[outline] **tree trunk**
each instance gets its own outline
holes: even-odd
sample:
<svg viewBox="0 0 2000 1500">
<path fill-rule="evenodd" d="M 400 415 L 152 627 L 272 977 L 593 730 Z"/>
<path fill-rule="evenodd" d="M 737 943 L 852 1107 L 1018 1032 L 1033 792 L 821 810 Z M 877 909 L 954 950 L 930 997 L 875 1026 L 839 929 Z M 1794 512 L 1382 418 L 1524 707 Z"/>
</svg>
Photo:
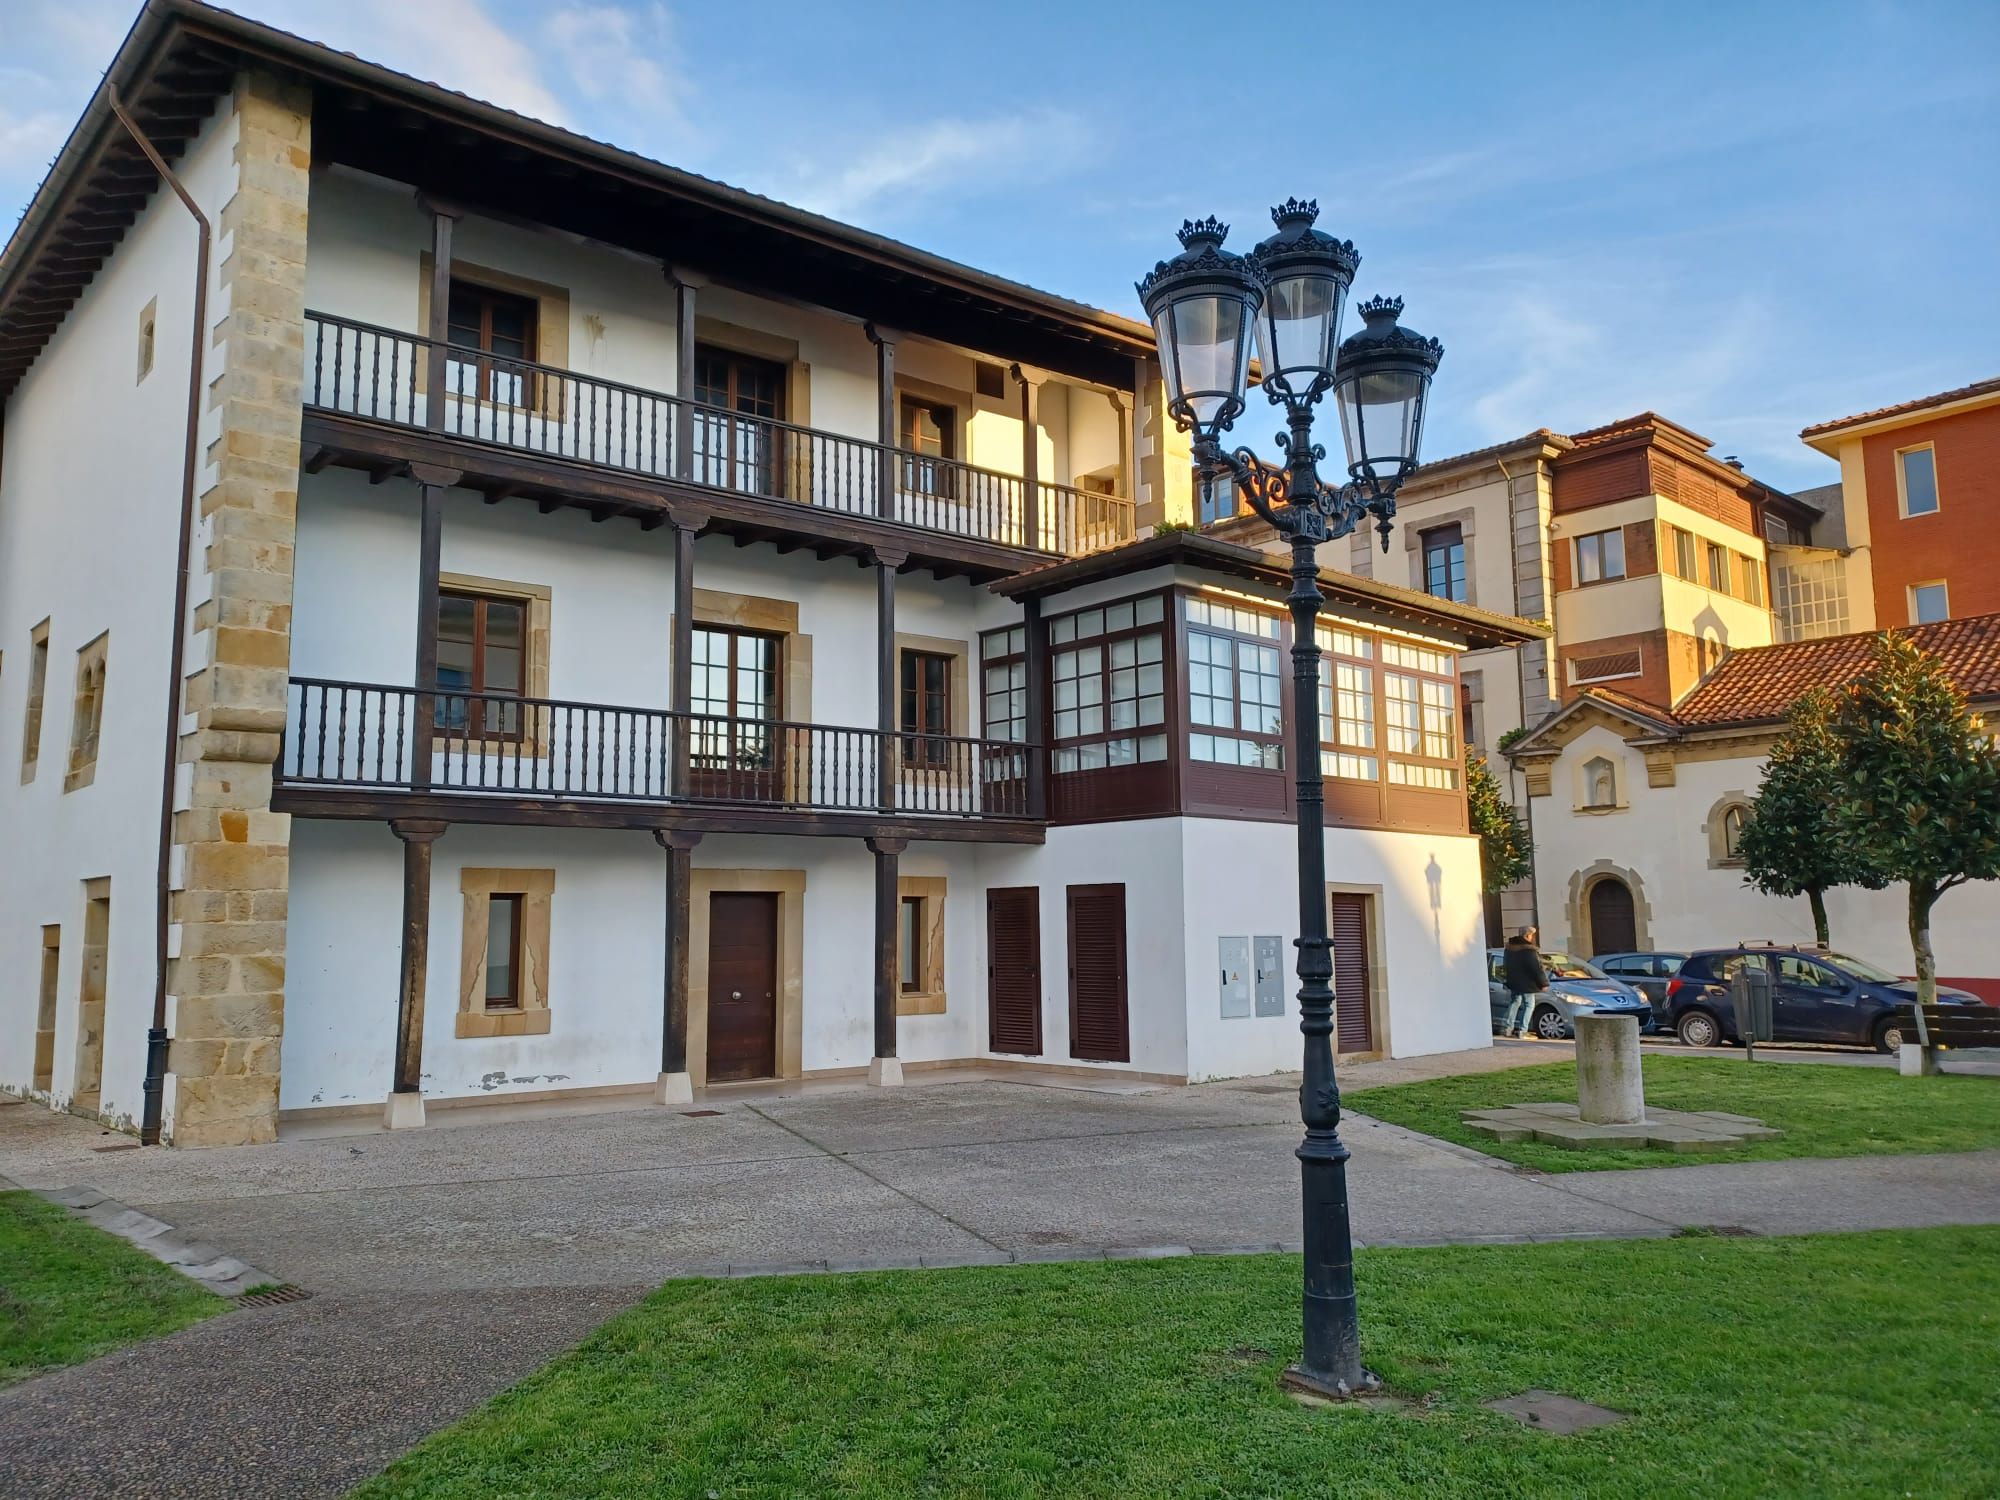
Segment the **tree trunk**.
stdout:
<svg viewBox="0 0 2000 1500">
<path fill-rule="evenodd" d="M 1807 891 L 1815 928 L 1817 945 L 1823 949 L 1830 948 L 1830 929 L 1822 890 L 1815 887 Z"/>
<path fill-rule="evenodd" d="M 1908 886 L 1908 920 L 1916 967 L 1917 997 L 1915 1012 L 1918 1045 L 1926 1048 L 1930 1045 L 1923 1007 L 1936 1004 L 1935 961 L 1930 932 L 1930 912 L 1936 898 L 1935 890 L 1927 884 L 1911 881 Z"/>
</svg>

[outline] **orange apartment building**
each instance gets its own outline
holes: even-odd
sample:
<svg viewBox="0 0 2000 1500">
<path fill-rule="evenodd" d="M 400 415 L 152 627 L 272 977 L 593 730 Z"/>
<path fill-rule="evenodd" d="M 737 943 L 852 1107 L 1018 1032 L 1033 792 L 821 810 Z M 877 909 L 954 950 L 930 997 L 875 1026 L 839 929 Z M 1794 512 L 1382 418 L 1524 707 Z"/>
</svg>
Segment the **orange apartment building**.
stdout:
<svg viewBox="0 0 2000 1500">
<path fill-rule="evenodd" d="M 1805 428 L 1801 439 L 1840 464 L 1839 507 L 1831 507 L 1817 538 L 1847 552 L 1851 590 L 1872 585 L 1873 619 L 1854 623 L 1888 628 L 2000 612 L 2000 462 L 2000 377 Z"/>
</svg>

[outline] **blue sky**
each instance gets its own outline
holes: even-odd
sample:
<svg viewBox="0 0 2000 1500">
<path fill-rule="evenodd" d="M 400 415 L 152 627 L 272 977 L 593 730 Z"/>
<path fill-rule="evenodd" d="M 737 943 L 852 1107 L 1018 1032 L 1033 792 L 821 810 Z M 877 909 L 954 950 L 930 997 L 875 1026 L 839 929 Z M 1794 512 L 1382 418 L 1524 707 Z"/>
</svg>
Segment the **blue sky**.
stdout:
<svg viewBox="0 0 2000 1500">
<path fill-rule="evenodd" d="M 1615 4 L 1294 4 L 1242 13 L 1270 24 L 1219 28 L 1213 4 L 939 6 L 744 0 L 237 0 L 241 12 L 540 117 L 1085 301 L 1136 313 L 1132 280 L 1165 252 L 1183 216 L 1219 213 L 1241 247 L 1268 232 L 1267 206 L 1293 193 L 1320 199 L 1323 226 L 1356 241 L 1364 256 L 1356 294 L 1402 293 L 1409 322 L 1447 344 L 1426 451 L 1436 457 L 1546 427 L 1573 431 L 1651 407 L 1706 434 L 1770 482 L 1800 488 L 1838 477 L 1796 439 L 1800 426 L 2000 373 L 2000 4 L 1975 3 Z M 0 0 L 0 213 L 12 225 L 131 21 L 137 0 Z M 1261 409 L 1245 435 L 1268 438 Z"/>
</svg>

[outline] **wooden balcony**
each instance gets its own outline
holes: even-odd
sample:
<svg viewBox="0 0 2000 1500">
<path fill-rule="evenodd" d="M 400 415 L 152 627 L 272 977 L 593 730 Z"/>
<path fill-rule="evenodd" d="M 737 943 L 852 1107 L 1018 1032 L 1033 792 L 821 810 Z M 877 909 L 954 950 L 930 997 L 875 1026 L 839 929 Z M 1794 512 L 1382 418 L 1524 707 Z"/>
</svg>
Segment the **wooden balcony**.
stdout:
<svg viewBox="0 0 2000 1500">
<path fill-rule="evenodd" d="M 885 523 L 905 535 L 934 536 L 1043 556 L 1079 556 L 1132 540 L 1136 517 L 1131 500 L 1045 481 L 1035 483 L 947 458 L 920 456 L 874 442 L 727 410 L 555 367 L 485 354 L 374 325 L 310 311 L 306 316 L 306 408 L 323 413 L 572 467 L 578 472 L 651 482 L 726 499 L 766 502 L 765 515 L 783 516 L 778 507 L 814 507 L 829 520 Z"/>
<path fill-rule="evenodd" d="M 876 729 L 677 713 L 671 710 L 294 677 L 276 779 L 275 808 L 308 815 L 382 819 L 403 817 L 562 826 L 836 834 L 893 834 L 922 839 L 1040 842 L 1043 820 L 1031 806 L 1030 765 L 1042 748 L 1017 742 L 883 732 Z"/>
</svg>

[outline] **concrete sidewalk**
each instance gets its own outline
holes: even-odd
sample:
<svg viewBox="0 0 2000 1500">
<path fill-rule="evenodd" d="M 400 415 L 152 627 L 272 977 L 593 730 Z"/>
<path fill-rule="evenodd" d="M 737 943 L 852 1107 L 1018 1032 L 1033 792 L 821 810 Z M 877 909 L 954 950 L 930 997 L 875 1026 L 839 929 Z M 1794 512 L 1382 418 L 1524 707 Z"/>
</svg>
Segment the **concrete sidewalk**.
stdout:
<svg viewBox="0 0 2000 1500">
<path fill-rule="evenodd" d="M 173 1337 L 0 1394 L 0 1441 L 15 1494 L 334 1495 L 580 1337 L 594 1323 L 670 1275 L 1081 1257 L 1169 1247 L 1206 1251 L 1297 1245 L 1296 1080 L 1279 1078 L 1153 1091 L 974 1078 L 889 1091 L 808 1089 L 708 1099 L 697 1112 L 637 1106 L 580 1114 L 437 1111 L 425 1132 L 319 1137 L 222 1152 L 108 1151 L 95 1129 L 28 1106 L 0 1107 L 0 1171 L 31 1187 L 90 1185 L 315 1292 L 313 1302 L 235 1312 Z M 1545 1176 L 1354 1115 L 1346 1127 L 1356 1237 L 1371 1245 L 1664 1235 L 1684 1225 L 1730 1225 L 1764 1233 L 2000 1221 L 2000 1153 L 1781 1162 Z M 1569 1049 L 1532 1044 L 1343 1070 L 1350 1086 L 1552 1060 Z"/>
</svg>

